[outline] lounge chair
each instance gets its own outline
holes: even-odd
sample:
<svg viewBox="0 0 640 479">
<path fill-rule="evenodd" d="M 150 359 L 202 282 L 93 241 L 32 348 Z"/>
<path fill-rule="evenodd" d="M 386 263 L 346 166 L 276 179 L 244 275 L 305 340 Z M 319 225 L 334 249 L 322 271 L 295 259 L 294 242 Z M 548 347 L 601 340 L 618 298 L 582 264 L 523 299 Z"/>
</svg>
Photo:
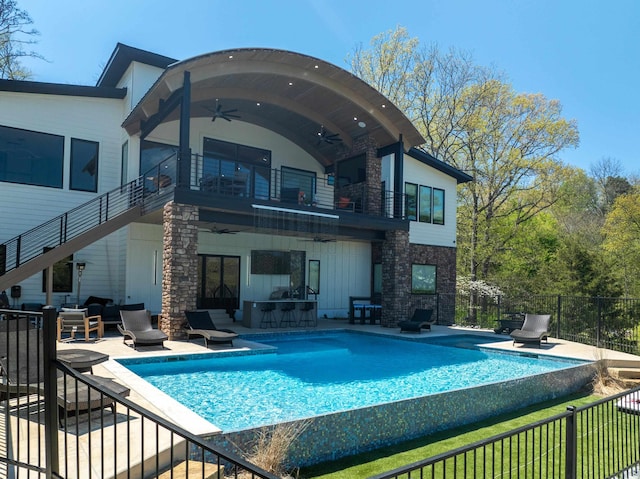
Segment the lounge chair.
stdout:
<svg viewBox="0 0 640 479">
<path fill-rule="evenodd" d="M 526 314 L 522 328 L 512 331 L 510 335 L 513 339 L 513 344 L 519 343 L 528 344 L 537 344 L 540 348 L 542 339 L 543 340 L 547 341 L 549 324 L 550 322 L 550 315 Z"/>
<path fill-rule="evenodd" d="M 205 348 L 211 343 L 226 344 L 233 344 L 233 339 L 237 338 L 238 334 L 231 330 L 227 329 L 218 329 L 215 325 L 208 311 L 201 310 L 199 311 L 196 310 L 192 311 L 185 311 L 185 315 L 187 320 L 185 331 L 190 339 L 192 336 L 204 338 Z"/>
<path fill-rule="evenodd" d="M 58 313 L 57 324 L 57 339 L 61 342 L 63 333 L 69 333 L 71 339 L 75 339 L 75 335 L 79 332 L 84 333 L 85 341 L 89 341 L 91 332 L 97 332 L 97 339 L 102 338 L 104 333 L 102 321 L 100 315 L 88 316 L 88 309 L 68 309 L 64 308 Z"/>
<path fill-rule="evenodd" d="M 422 329 L 431 330 L 431 325 L 436 321 L 431 319 L 433 314 L 433 309 L 423 309 L 419 308 L 415 310 L 411 319 L 406 321 L 402 321 L 397 324 L 401 328 L 401 332 L 421 332 Z"/>
<path fill-rule="evenodd" d="M 126 345 L 126 340 L 130 339 L 135 350 L 139 346 L 159 345 L 163 346 L 163 342 L 168 339 L 167 335 L 161 331 L 152 327 L 150 311 L 146 310 L 134 310 L 130 311 L 124 310 L 120 310 L 121 324 L 116 325 L 118 329 L 123 336 L 123 341 Z"/>
</svg>

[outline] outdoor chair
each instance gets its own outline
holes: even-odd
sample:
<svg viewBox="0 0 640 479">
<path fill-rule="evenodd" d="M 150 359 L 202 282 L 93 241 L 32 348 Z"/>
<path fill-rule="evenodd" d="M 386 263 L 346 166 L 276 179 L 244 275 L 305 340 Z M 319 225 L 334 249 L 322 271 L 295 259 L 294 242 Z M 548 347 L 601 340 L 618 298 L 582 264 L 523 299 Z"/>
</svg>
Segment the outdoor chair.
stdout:
<svg viewBox="0 0 640 479">
<path fill-rule="evenodd" d="M 414 312 L 412 317 L 410 320 L 398 322 L 401 332 L 421 332 L 422 329 L 431 330 L 431 325 L 436 322 L 431 319 L 433 314 L 433 309 L 425 309 L 417 308 Z"/>
<path fill-rule="evenodd" d="M 140 346 L 163 345 L 164 341 L 168 339 L 167 335 L 161 331 L 153 328 L 152 324 L 150 310 L 120 310 L 121 324 L 116 325 L 118 329 L 123 336 L 123 343 L 127 344 L 125 340 L 130 339 L 135 350 Z"/>
<path fill-rule="evenodd" d="M 540 348 L 542 339 L 543 340 L 547 341 L 549 324 L 550 322 L 550 315 L 526 314 L 522 328 L 512 331 L 510 335 L 513 339 L 513 344 L 519 343 L 528 344 L 537 344 Z"/>
<path fill-rule="evenodd" d="M 11 397 L 17 397 L 34 394 L 42 396 L 44 392 L 44 385 L 43 334 L 41 329 L 23 329 L 21 330 L 11 330 L 5 333 L 9 337 L 3 340 L 6 344 L 0 359 L 0 366 L 2 381 L 0 388 L 0 395 L 5 399 Z M 63 418 L 70 415 L 76 416 L 80 413 L 109 407 L 115 416 L 115 400 L 94 387 L 69 375 L 65 375 L 59 370 L 57 381 L 57 403 L 59 410 L 59 419 L 61 427 Z M 90 380 L 113 395 L 128 396 L 130 392 L 129 388 L 118 383 L 111 378 L 89 375 Z"/>
<path fill-rule="evenodd" d="M 208 347 L 209 343 L 228 344 L 233 345 L 233 339 L 237 338 L 238 334 L 231 330 L 227 329 L 218 329 L 215 325 L 208 311 L 204 310 L 195 310 L 191 311 L 185 311 L 185 315 L 187 320 L 185 331 L 190 339 L 192 336 L 204 338 L 205 347 Z"/>
<path fill-rule="evenodd" d="M 85 341 L 90 341 L 90 332 L 96 332 L 98 339 L 103 337 L 104 332 L 102 320 L 100 315 L 88 315 L 87 309 L 74 309 L 64 308 L 58 313 L 57 324 L 57 340 L 61 342 L 63 333 L 69 333 L 71 341 L 75 339 L 75 335 L 79 332 L 84 334 Z"/>
</svg>

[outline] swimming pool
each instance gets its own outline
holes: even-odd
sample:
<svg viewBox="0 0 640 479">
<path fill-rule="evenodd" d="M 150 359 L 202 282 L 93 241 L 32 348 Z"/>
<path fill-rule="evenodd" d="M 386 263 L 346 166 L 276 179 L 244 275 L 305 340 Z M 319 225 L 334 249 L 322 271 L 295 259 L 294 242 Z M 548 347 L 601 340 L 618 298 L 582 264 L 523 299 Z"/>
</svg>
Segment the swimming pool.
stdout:
<svg viewBox="0 0 640 479">
<path fill-rule="evenodd" d="M 154 386 L 226 432 L 253 428 L 403 400 L 515 379 L 577 366 L 580 362 L 556 359 L 536 359 L 514 354 L 442 346 L 435 341 L 408 340 L 348 332 L 276 336 L 259 341 L 273 347 L 264 354 L 239 354 L 223 357 L 211 354 L 191 356 L 187 361 L 168 356 L 141 361 L 121 360 L 122 364 Z M 461 335 L 454 344 L 482 342 L 479 336 Z"/>
</svg>

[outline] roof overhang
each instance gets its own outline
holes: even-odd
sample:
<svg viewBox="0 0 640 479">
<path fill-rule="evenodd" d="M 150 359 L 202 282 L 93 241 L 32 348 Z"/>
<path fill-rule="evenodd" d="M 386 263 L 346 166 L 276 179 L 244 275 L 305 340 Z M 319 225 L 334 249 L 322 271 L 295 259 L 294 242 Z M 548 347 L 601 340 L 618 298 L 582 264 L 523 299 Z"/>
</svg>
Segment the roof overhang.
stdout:
<svg viewBox="0 0 640 479">
<path fill-rule="evenodd" d="M 257 125 L 278 133 L 301 147 L 325 165 L 331 164 L 345 148 L 350 149 L 355 139 L 368 135 L 379 147 L 391 144 L 402 138 L 406 148 L 423 144 L 423 137 L 403 113 L 376 90 L 346 70 L 312 57 L 287 51 L 268 49 L 233 49 L 207 54 L 170 65 L 133 110 L 123 124 L 130 135 L 139 134 L 144 124 L 160 110 L 162 104 L 183 87 L 184 72 L 189 71 L 191 80 L 191 118 L 211 117 L 217 101 L 226 109 L 236 109 L 241 121 Z M 331 144 L 319 140 L 318 135 L 321 127 L 331 134 L 338 134 L 342 141 Z M 179 112 L 177 108 L 162 121 L 178 120 Z"/>
</svg>

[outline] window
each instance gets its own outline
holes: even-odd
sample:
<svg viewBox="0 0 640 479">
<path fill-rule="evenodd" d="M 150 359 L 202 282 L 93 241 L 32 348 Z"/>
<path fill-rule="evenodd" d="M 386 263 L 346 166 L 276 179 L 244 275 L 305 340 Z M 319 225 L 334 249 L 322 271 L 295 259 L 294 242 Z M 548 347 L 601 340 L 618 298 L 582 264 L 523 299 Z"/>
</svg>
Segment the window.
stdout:
<svg viewBox="0 0 640 479">
<path fill-rule="evenodd" d="M 416 184 L 410 183 L 405 183 L 405 214 L 407 219 L 413 221 L 417 221 L 417 207 L 418 189 Z"/>
<path fill-rule="evenodd" d="M 178 147 L 150 141 L 142 140 L 140 148 L 140 170 L 139 174 L 143 175 L 157 166 L 163 161 L 178 153 Z"/>
<path fill-rule="evenodd" d="M 435 294 L 436 290 L 436 265 L 428 265 L 412 264 L 412 293 L 417 294 Z"/>
<path fill-rule="evenodd" d="M 64 137 L 55 135 L 0 126 L 0 181 L 58 188 L 63 186 Z"/>
<path fill-rule="evenodd" d="M 444 225 L 444 190 L 435 188 L 433 190 L 433 224 Z"/>
<path fill-rule="evenodd" d="M 243 186 L 243 190 L 235 193 L 248 194 L 257 199 L 268 199 L 270 192 L 270 181 L 271 151 L 209 138 L 204 138 L 203 147 L 204 156 L 202 178 L 209 176 L 222 179 L 228 177 L 240 176 L 247 179 Z"/>
<path fill-rule="evenodd" d="M 70 185 L 69 189 L 92 192 L 97 192 L 98 180 L 98 156 L 99 144 L 96 142 L 76 139 L 72 138 L 71 143 Z"/>
<path fill-rule="evenodd" d="M 53 282 L 52 293 L 71 293 L 73 289 L 73 254 L 57 262 L 53 266 Z M 47 273 L 44 269 L 42 279 L 42 291 L 46 292 Z M 52 248 L 45 248 L 45 252 L 51 249 Z"/>
<path fill-rule="evenodd" d="M 281 201 L 289 202 L 293 202 L 310 205 L 314 201 L 316 190 L 316 176 L 315 172 L 297 169 L 283 166 L 281 169 Z"/>
<path fill-rule="evenodd" d="M 431 223 L 432 214 L 431 213 L 431 207 L 432 203 L 431 198 L 431 194 L 432 188 L 425 186 L 419 186 L 419 222 Z"/>
<path fill-rule="evenodd" d="M 128 181 L 128 140 L 123 143 L 121 150 L 121 185 L 125 185 Z"/>
<path fill-rule="evenodd" d="M 308 273 L 308 293 L 311 294 L 316 294 L 316 295 L 320 293 L 320 260 L 309 260 L 308 265 L 309 270 Z"/>
<path fill-rule="evenodd" d="M 408 220 L 441 225 L 445 225 L 445 190 L 406 182 L 405 185 L 405 215 Z"/>
<path fill-rule="evenodd" d="M 342 187 L 351 184 L 361 183 L 366 181 L 366 156 L 363 154 L 339 162 L 337 165 L 337 173 L 338 187 Z"/>
</svg>

